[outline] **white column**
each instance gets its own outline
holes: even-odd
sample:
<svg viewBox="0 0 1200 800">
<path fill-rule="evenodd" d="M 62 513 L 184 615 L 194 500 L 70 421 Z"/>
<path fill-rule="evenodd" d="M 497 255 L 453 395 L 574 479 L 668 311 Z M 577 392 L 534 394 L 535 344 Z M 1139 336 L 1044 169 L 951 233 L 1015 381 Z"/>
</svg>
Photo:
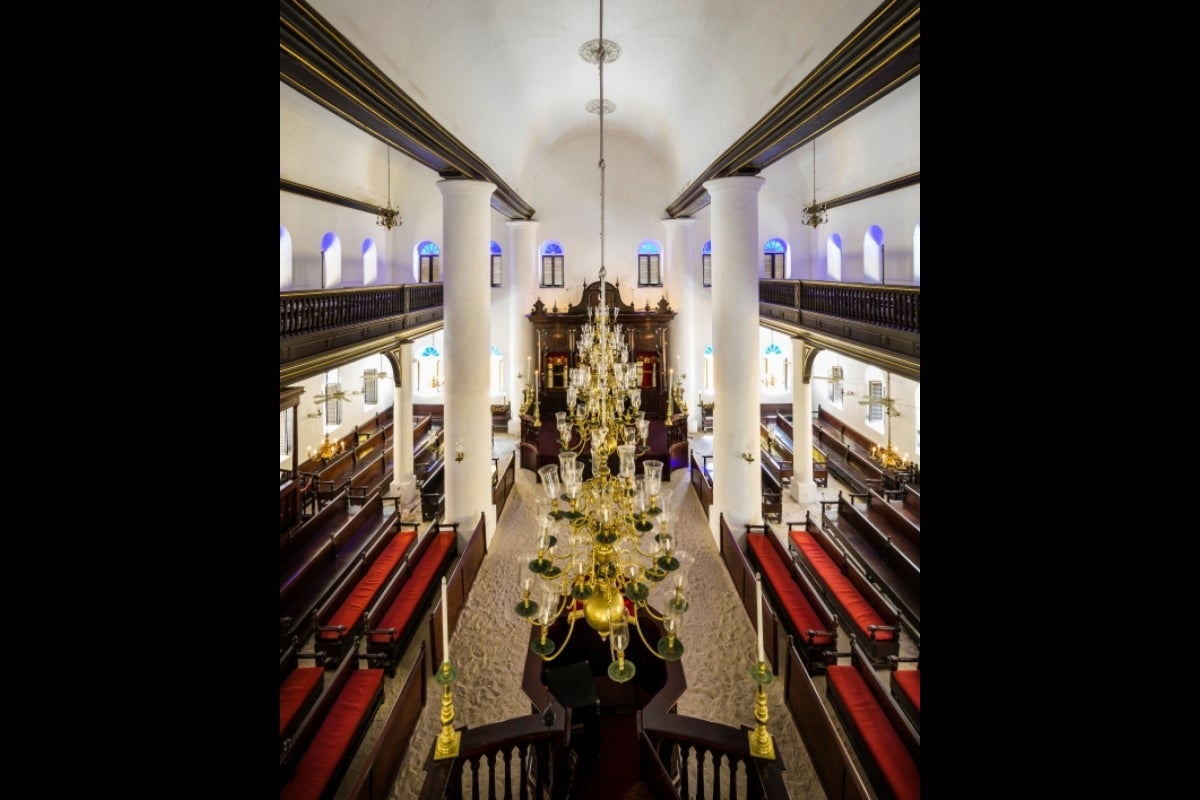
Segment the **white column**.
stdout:
<svg viewBox="0 0 1200 800">
<path fill-rule="evenodd" d="M 400 343 L 398 348 L 389 352 L 395 382 L 393 402 L 393 454 L 395 489 L 400 495 L 405 495 L 406 480 L 415 481 L 413 465 L 413 409 L 412 340 L 405 340 Z M 417 491 L 414 485 L 410 491 Z"/>
<path fill-rule="evenodd" d="M 817 349 L 809 346 L 802 339 L 792 338 L 793 384 L 792 388 L 793 454 L 793 473 L 791 488 L 792 498 L 801 503 L 820 501 L 820 495 L 813 480 L 812 457 L 812 425 L 811 418 L 812 402 L 811 363 Z"/>
<path fill-rule="evenodd" d="M 712 279 L 712 336 L 715 401 L 719 409 L 714 416 L 713 444 L 714 496 L 709 518 L 714 540 L 719 538 L 721 513 L 734 531 L 747 523 L 760 525 L 762 496 L 759 388 L 758 286 L 763 251 L 758 230 L 758 194 L 766 180 L 757 176 L 739 176 L 708 181 L 704 185 L 711 197 Z M 748 463 L 741 454 L 749 453 L 754 459 Z"/>
<path fill-rule="evenodd" d="M 490 224 L 490 196 L 496 187 L 493 183 L 467 180 L 442 180 L 437 183 L 443 197 L 443 267 L 445 370 L 446 379 L 444 429 L 445 459 L 445 523 L 459 523 L 460 546 L 472 534 L 483 513 L 489 542 L 495 531 L 496 512 L 491 500 L 492 447 L 489 390 L 490 364 Z M 456 450 L 461 442 L 463 461 L 456 460 Z"/>
<path fill-rule="evenodd" d="M 515 435 L 520 433 L 519 412 L 525 386 L 533 381 L 528 367 L 534 354 L 533 327 L 526 316 L 531 312 L 536 295 L 539 264 L 536 239 L 539 222 L 518 220 L 506 223 L 510 233 L 510 251 L 512 255 L 512 287 L 508 294 L 510 301 L 510 347 L 512 354 L 508 361 L 507 378 L 509 382 L 512 416 L 508 423 L 508 433 Z M 516 378 L 518 372 L 522 378 Z"/>
<path fill-rule="evenodd" d="M 666 296 L 671 307 L 677 314 L 671 325 L 671 354 L 669 366 L 675 368 L 675 378 L 686 375 L 683 381 L 683 397 L 689 408 L 688 429 L 691 433 L 698 429 L 698 413 L 695 387 L 702 385 L 697 368 L 702 368 L 701 354 L 697 353 L 696 337 L 694 331 L 696 315 L 693 299 L 694 287 L 700 283 L 700 266 L 692 240 L 695 220 L 690 218 L 664 220 L 666 261 L 664 267 Z"/>
</svg>

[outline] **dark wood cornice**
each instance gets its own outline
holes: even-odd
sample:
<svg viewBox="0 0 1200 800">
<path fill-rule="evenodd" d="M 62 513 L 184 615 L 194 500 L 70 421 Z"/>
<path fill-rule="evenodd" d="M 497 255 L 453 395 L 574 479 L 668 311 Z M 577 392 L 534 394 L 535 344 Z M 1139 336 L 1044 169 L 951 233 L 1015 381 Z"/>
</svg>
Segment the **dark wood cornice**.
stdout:
<svg viewBox="0 0 1200 800">
<path fill-rule="evenodd" d="M 280 77 L 282 81 L 330 111 L 438 173 L 444 179 L 463 178 L 490 182 L 497 185 L 491 199 L 492 207 L 511 219 L 531 219 L 536 212 L 485 163 L 446 130 L 381 72 L 358 50 L 302 0 L 280 0 Z"/>
<path fill-rule="evenodd" d="M 345 207 L 378 215 L 382 209 L 378 206 L 296 183 L 280 178 L 280 190 Z"/>
</svg>

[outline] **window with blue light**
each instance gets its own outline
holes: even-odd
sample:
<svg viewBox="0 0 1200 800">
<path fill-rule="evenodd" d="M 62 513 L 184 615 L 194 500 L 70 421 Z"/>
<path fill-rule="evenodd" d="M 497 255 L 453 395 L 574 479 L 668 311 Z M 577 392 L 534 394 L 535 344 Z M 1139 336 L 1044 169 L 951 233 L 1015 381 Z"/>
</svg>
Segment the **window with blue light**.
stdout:
<svg viewBox="0 0 1200 800">
<path fill-rule="evenodd" d="M 440 263 L 440 249 L 434 242 L 424 241 L 418 247 L 419 266 L 418 281 L 423 283 L 442 282 Z"/>
<path fill-rule="evenodd" d="M 712 287 L 712 250 L 711 239 L 704 244 L 702 251 L 702 286 L 707 287 Z"/>
<path fill-rule="evenodd" d="M 565 256 L 561 245 L 556 242 L 550 242 L 543 246 L 541 253 L 541 259 L 542 269 L 540 286 L 545 287 L 563 287 L 565 283 Z"/>
<path fill-rule="evenodd" d="M 782 279 L 786 277 L 786 244 L 782 239 L 772 238 L 765 243 L 763 256 L 764 262 L 763 276 L 767 279 Z"/>
<path fill-rule="evenodd" d="M 502 287 L 502 251 L 499 245 L 495 241 L 491 241 L 490 246 L 491 272 L 491 287 Z"/>
<path fill-rule="evenodd" d="M 662 286 L 661 275 L 661 249 L 657 243 L 650 241 L 645 241 L 639 246 L 638 257 L 638 287 L 657 286 Z"/>
</svg>

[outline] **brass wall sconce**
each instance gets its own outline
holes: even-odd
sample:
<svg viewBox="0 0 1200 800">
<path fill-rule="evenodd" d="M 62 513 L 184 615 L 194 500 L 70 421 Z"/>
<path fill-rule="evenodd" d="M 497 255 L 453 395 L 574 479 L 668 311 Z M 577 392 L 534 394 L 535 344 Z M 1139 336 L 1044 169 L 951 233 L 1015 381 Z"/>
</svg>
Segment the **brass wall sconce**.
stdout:
<svg viewBox="0 0 1200 800">
<path fill-rule="evenodd" d="M 464 453 L 463 446 L 461 441 L 456 441 L 455 446 L 455 458 L 456 462 L 461 462 L 464 458 Z"/>
</svg>

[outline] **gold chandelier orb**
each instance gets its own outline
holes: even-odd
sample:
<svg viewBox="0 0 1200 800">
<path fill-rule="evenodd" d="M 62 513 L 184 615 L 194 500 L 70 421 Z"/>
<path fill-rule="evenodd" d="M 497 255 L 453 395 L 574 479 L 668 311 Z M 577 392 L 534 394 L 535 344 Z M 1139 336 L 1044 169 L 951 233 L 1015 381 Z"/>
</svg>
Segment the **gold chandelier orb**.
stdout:
<svg viewBox="0 0 1200 800">
<path fill-rule="evenodd" d="M 599 634 L 602 640 L 607 637 L 613 624 L 621 622 L 625 618 L 626 610 L 623 597 L 617 593 L 610 586 L 594 594 L 587 600 L 583 602 L 584 617 L 591 628 Z"/>
</svg>

